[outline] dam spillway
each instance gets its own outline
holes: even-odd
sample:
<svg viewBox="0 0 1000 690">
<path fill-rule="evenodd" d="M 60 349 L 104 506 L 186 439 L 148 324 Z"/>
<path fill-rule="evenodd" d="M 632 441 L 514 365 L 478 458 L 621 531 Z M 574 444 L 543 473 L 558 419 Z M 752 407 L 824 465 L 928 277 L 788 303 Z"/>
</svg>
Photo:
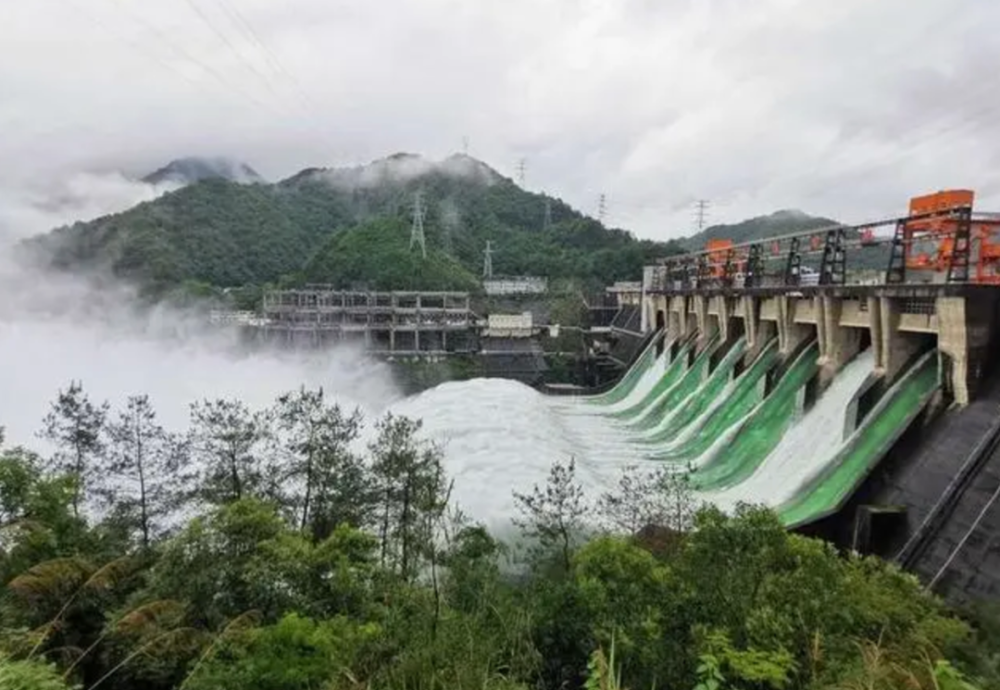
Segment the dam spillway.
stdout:
<svg viewBox="0 0 1000 690">
<path fill-rule="evenodd" d="M 644 347 L 614 387 L 593 395 L 548 395 L 510 380 L 483 379 L 445 384 L 397 404 L 399 412 L 422 418 L 429 435 L 442 443 L 458 501 L 470 515 L 502 530 L 515 510 L 511 491 L 523 492 L 545 481 L 551 463 L 575 459 L 578 479 L 592 499 L 614 488 L 624 466 L 662 467 L 687 475 L 698 499 L 729 511 L 741 501 L 771 506 L 789 528 L 807 529 L 838 519 L 856 540 L 841 543 L 858 548 L 856 522 L 870 506 L 855 505 L 875 475 L 884 481 L 884 460 L 912 450 L 899 447 L 903 438 L 936 433 L 937 418 L 961 416 L 992 366 L 1000 321 L 1000 290 L 983 286 L 837 286 L 723 293 L 646 294 L 643 306 L 649 328 Z M 922 488 L 925 495 L 892 493 L 893 510 L 912 511 L 915 524 L 947 487 L 942 479 Z M 905 534 L 921 528 L 919 524 L 906 525 Z"/>
</svg>

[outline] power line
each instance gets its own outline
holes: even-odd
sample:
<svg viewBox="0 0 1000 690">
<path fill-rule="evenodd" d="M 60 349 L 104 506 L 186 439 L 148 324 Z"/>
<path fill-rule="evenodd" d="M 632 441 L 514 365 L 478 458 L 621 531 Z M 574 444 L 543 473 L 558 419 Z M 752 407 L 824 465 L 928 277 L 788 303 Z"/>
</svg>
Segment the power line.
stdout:
<svg viewBox="0 0 1000 690">
<path fill-rule="evenodd" d="M 410 250 L 412 251 L 415 244 L 419 244 L 421 251 L 422 258 L 426 259 L 426 241 L 423 224 L 425 211 L 423 205 L 422 192 L 417 191 L 414 196 L 413 218 L 412 221 L 410 243 Z"/>
<path fill-rule="evenodd" d="M 259 78 L 266 88 L 276 96 L 281 97 L 274 88 L 268 76 L 262 72 L 251 62 L 245 58 L 239 50 L 224 32 L 219 29 L 202 9 L 195 0 L 185 0 L 186 3 L 196 14 L 202 23 L 217 37 L 221 40 L 226 47 L 231 51 L 238 61 L 244 65 Z"/>
<path fill-rule="evenodd" d="M 160 28 L 144 19 L 140 15 L 136 15 L 124 9 L 124 0 L 116 0 L 117 6 L 121 9 L 122 13 L 152 33 L 165 45 L 178 55 L 196 65 L 219 82 L 222 86 L 232 89 L 258 106 L 266 109 L 270 109 L 268 105 L 242 89 L 237 87 L 211 66 L 181 47 L 177 46 Z"/>
<path fill-rule="evenodd" d="M 148 50 L 146 44 L 132 39 L 115 30 L 97 15 L 90 12 L 72 0 L 56 0 L 74 9 L 84 16 L 96 26 L 121 41 L 131 46 L 162 66 L 194 85 L 201 87 L 205 86 L 204 82 L 193 78 L 189 74 L 178 68 L 172 63 L 164 59 L 156 53 Z M 194 61 L 199 68 L 205 70 L 204 66 Z M 246 97 L 237 90 L 231 89 L 240 95 Z M 223 86 L 229 87 L 229 84 L 223 83 Z M 147 26 L 148 30 L 154 30 Z"/>
<path fill-rule="evenodd" d="M 275 55 L 267 47 L 252 26 L 238 10 L 235 6 L 229 4 L 227 0 L 216 0 L 218 5 L 247 41 L 252 51 L 257 47 L 264 56 L 265 62 L 269 62 L 276 71 L 286 77 L 307 111 L 318 121 L 314 104 L 291 73 L 283 66 Z M 206 25 L 232 52 L 239 62 L 247 66 L 261 81 L 273 95 L 281 99 L 281 95 L 275 88 L 269 75 L 261 71 L 250 61 L 246 59 L 234 44 L 211 20 L 199 6 L 196 0 L 184 0 Z M 335 148 L 334 143 L 311 120 L 301 123 L 325 142 L 331 149 Z"/>
<path fill-rule="evenodd" d="M 296 94 L 307 108 L 315 115 L 323 113 L 311 98 L 293 73 L 289 71 L 263 40 L 259 33 L 234 4 L 230 3 L 229 0 L 216 0 L 237 26 L 243 30 L 245 37 L 260 49 L 266 58 L 276 70 L 287 78 Z"/>
</svg>

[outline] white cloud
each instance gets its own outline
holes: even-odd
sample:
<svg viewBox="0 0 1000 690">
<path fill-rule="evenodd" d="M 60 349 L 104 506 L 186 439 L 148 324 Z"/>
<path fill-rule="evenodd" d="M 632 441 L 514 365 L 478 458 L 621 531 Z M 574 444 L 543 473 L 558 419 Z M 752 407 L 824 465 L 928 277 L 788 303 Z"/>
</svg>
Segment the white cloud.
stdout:
<svg viewBox="0 0 1000 690">
<path fill-rule="evenodd" d="M 728 221 L 786 206 L 856 220 L 900 211 L 911 194 L 942 187 L 968 186 L 983 190 L 983 204 L 1000 207 L 997 125 L 1000 95 L 991 85 L 1000 50 L 990 32 L 1000 19 L 1000 5 L 983 1 L 956 6 L 945 0 L 817 3 L 804 0 L 519 0 L 472 2 L 453 0 L 287 0 L 192 0 L 236 48 L 234 53 L 183 0 L 143 3 L 109 0 L 38 0 L 6 7 L 0 37 L 7 58 L 0 65 L 1 118 L 0 159 L 18 161 L 0 172 L 0 185 L 98 166 L 145 172 L 178 155 L 219 154 L 244 159 L 268 177 L 285 176 L 309 166 L 358 164 L 402 149 L 438 159 L 460 149 L 463 135 L 470 137 L 470 152 L 510 175 L 519 157 L 528 158 L 528 186 L 558 195 L 591 213 L 601 192 L 608 195 L 609 218 L 646 236 L 668 238 L 689 231 L 692 199 L 711 198 L 715 219 Z M 288 79 L 231 19 L 236 6 L 295 79 Z"/>
</svg>

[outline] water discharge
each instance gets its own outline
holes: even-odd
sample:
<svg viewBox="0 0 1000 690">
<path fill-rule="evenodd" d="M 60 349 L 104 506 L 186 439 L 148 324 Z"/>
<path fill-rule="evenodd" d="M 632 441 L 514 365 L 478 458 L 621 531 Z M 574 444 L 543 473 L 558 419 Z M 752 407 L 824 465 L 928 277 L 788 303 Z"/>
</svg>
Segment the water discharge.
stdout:
<svg viewBox="0 0 1000 690">
<path fill-rule="evenodd" d="M 788 519 L 803 520 L 840 499 L 864 469 L 877 460 L 936 384 L 926 361 L 890 391 L 859 428 L 845 438 L 845 422 L 857 409 L 852 403 L 873 371 L 873 356 L 866 351 L 847 365 L 805 414 L 800 413 L 806 383 L 818 373 L 817 346 L 812 344 L 783 363 L 773 342 L 747 361 L 745 342 L 730 344 L 721 358 L 714 356 L 715 344 L 708 345 L 691 362 L 683 346 L 673 361 L 649 348 L 616 388 L 601 396 L 571 398 L 546 396 L 515 382 L 493 379 L 446 384 L 393 405 L 395 411 L 424 419 L 426 433 L 443 444 L 447 468 L 455 480 L 455 497 L 468 513 L 495 528 L 505 529 L 514 508 L 511 490 L 526 491 L 545 480 L 552 463 L 575 459 L 578 479 L 592 499 L 612 487 L 625 465 L 663 463 L 690 473 L 699 498 L 730 510 L 739 500 L 777 506 Z M 883 406 L 892 419 L 881 423 L 875 417 Z M 734 376 L 739 358 L 747 365 Z M 719 362 L 709 371 L 711 360 Z"/>
</svg>

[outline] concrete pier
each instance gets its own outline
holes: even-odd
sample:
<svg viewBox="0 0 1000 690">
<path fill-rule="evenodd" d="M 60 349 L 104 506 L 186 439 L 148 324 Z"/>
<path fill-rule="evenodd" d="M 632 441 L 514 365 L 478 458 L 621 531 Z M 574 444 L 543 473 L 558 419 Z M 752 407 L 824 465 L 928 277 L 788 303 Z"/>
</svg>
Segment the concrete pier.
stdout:
<svg viewBox="0 0 1000 690">
<path fill-rule="evenodd" d="M 940 354 L 944 393 L 961 406 L 974 399 L 977 381 L 990 364 L 990 343 L 996 342 L 1000 320 L 1000 287 L 962 284 L 883 285 L 773 287 L 752 289 L 709 289 L 668 292 L 647 283 L 642 296 L 643 323 L 666 323 L 669 331 L 682 338 L 696 332 L 699 348 L 717 334 L 727 341 L 734 334 L 746 335 L 751 357 L 769 337 L 777 336 L 781 355 L 790 355 L 808 339 L 817 340 L 820 356 L 820 386 L 825 386 L 846 362 L 868 345 L 875 352 L 876 372 L 888 385 L 894 382 L 917 354 L 936 348 Z"/>
</svg>

